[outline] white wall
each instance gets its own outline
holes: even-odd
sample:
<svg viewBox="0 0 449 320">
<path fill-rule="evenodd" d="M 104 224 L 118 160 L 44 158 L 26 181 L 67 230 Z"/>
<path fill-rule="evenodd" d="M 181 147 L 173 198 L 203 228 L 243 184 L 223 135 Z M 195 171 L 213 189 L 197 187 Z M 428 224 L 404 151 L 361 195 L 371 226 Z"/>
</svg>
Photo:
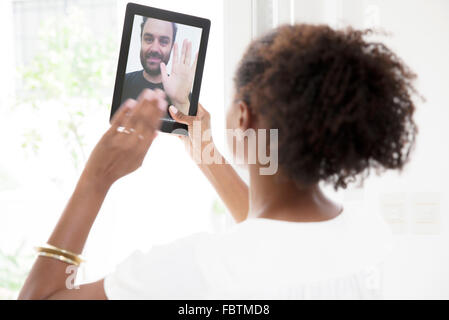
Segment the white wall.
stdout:
<svg viewBox="0 0 449 320">
<path fill-rule="evenodd" d="M 401 177 L 392 174 L 384 179 L 376 179 L 370 186 L 372 191 L 371 200 L 377 200 L 374 195 L 379 194 L 383 196 L 400 192 L 405 193 L 405 198 L 402 202 L 405 210 L 403 222 L 404 231 L 396 236 L 397 248 L 385 266 L 384 281 L 385 295 L 392 297 L 417 298 L 449 298 L 449 226 L 447 216 L 449 205 L 447 200 L 449 195 L 446 185 L 449 177 L 449 150 L 448 146 L 449 128 L 447 124 L 449 117 L 449 99 L 447 94 L 449 67 L 449 2 L 442 0 L 422 1 L 416 0 L 410 1 L 378 1 L 364 1 L 359 13 L 372 22 L 378 22 L 380 27 L 393 34 L 384 41 L 418 74 L 417 88 L 426 99 L 426 103 L 418 102 L 416 118 L 420 131 L 415 152 L 410 164 Z M 358 21 L 363 27 L 363 21 Z M 344 4 L 350 6 L 348 2 Z"/>
</svg>

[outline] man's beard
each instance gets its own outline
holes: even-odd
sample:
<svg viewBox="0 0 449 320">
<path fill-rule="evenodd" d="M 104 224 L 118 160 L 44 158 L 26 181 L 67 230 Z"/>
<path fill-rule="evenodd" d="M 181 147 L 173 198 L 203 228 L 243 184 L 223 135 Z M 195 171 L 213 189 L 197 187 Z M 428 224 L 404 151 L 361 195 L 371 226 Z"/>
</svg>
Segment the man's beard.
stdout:
<svg viewBox="0 0 449 320">
<path fill-rule="evenodd" d="M 161 55 L 157 53 L 152 52 L 154 53 L 144 54 L 141 50 L 140 57 L 141 62 L 143 69 L 144 67 L 145 72 L 151 76 L 159 76 L 161 73 L 160 64 L 157 65 L 157 68 L 153 69 L 152 69 L 148 66 L 146 61 L 147 59 L 152 57 L 154 58 L 158 58 L 167 65 L 168 61 L 165 61 Z"/>
</svg>

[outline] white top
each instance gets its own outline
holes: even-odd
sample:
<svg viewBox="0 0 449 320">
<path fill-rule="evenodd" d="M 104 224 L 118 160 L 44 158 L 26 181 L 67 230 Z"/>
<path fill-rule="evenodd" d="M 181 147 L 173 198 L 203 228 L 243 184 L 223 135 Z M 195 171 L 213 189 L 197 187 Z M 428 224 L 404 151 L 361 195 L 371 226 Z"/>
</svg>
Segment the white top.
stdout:
<svg viewBox="0 0 449 320">
<path fill-rule="evenodd" d="M 378 267 L 390 246 L 390 233 L 388 228 L 376 214 L 352 214 L 346 210 L 336 218 L 328 221 L 305 223 L 253 218 L 236 225 L 226 232 L 216 234 L 200 233 L 178 240 L 168 245 L 156 246 L 146 253 L 137 251 L 120 264 L 113 273 L 105 277 L 104 286 L 108 299 L 353 299 L 380 298 L 380 278 Z"/>
</svg>

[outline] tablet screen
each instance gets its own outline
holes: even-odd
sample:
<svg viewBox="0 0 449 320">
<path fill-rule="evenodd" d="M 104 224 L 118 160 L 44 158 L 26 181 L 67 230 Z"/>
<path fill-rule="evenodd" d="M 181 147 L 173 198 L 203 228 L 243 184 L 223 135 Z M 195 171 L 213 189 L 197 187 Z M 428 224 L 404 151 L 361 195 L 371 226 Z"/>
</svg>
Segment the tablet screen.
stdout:
<svg viewBox="0 0 449 320">
<path fill-rule="evenodd" d="M 195 60 L 199 50 L 202 32 L 201 28 L 190 26 L 168 21 L 139 15 L 134 15 L 126 72 L 123 85 L 121 102 L 131 99 L 136 99 L 144 89 L 161 89 L 166 93 L 168 105 L 174 105 L 185 114 L 189 114 L 190 103 L 196 68 Z M 165 114 L 165 120 L 172 121 L 171 115 Z"/>
<path fill-rule="evenodd" d="M 173 105 L 182 112 L 192 116 L 196 115 L 206 54 L 210 25 L 210 21 L 203 18 L 136 4 L 128 3 L 126 12 L 113 99 L 110 120 L 122 104 L 128 99 L 137 99 L 143 90 L 148 89 L 154 90 L 159 89 L 164 91 L 169 105 Z M 161 132 L 187 134 L 187 126 L 174 121 L 167 111 L 162 120 Z"/>
</svg>

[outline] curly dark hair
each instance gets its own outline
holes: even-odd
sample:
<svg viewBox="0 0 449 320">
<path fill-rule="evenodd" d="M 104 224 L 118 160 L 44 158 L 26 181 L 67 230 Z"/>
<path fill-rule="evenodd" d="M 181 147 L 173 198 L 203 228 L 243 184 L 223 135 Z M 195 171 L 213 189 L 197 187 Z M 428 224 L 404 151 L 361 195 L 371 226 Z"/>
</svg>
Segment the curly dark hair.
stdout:
<svg viewBox="0 0 449 320">
<path fill-rule="evenodd" d="M 234 79 L 238 99 L 246 102 L 255 117 L 262 116 L 268 123 L 270 127 L 279 129 L 279 167 L 284 176 L 302 185 L 309 185 L 324 181 L 333 185 L 335 189 L 346 188 L 348 183 L 359 180 L 363 182 L 373 168 L 380 173 L 387 169 L 402 169 L 407 161 L 415 143 L 417 127 L 413 119 L 415 107 L 412 97 L 417 93 L 413 85 L 416 76 L 403 62 L 400 58 L 382 43 L 365 41 L 364 37 L 374 31 L 368 30 L 355 30 L 351 28 L 336 30 L 324 25 L 301 25 L 283 26 L 252 42 L 241 60 Z"/>
</svg>

